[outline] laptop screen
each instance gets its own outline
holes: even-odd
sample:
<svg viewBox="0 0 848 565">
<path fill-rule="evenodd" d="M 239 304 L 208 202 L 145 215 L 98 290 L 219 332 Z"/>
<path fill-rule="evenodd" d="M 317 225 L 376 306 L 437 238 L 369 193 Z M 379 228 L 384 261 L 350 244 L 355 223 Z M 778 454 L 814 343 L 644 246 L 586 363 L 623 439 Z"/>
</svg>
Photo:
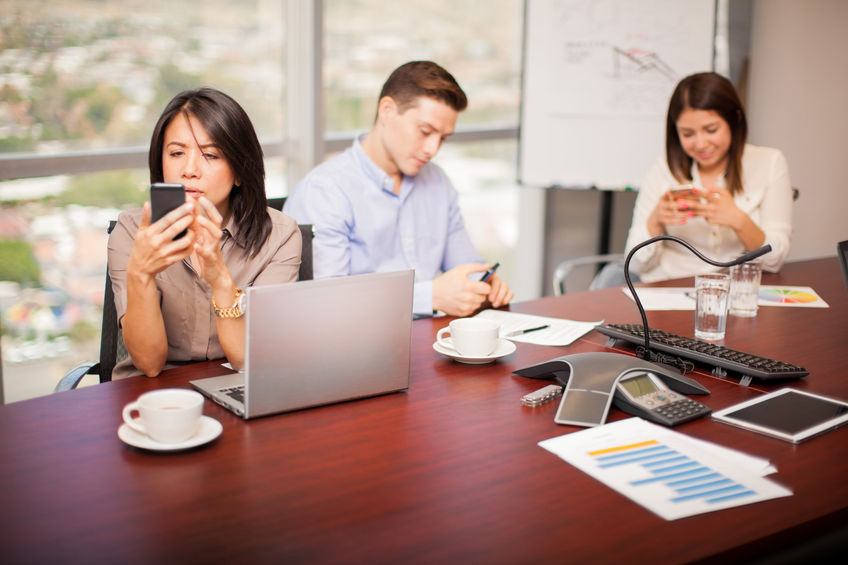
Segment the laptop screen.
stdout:
<svg viewBox="0 0 848 565">
<path fill-rule="evenodd" d="M 848 240 L 838 243 L 838 255 L 841 263 L 846 284 L 848 287 Z"/>
</svg>

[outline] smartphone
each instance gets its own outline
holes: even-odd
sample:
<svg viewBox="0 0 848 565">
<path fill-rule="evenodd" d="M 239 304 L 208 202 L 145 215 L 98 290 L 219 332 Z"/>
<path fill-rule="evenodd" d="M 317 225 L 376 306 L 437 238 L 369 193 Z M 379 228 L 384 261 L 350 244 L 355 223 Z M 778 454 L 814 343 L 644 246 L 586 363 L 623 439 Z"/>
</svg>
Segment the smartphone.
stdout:
<svg viewBox="0 0 848 565">
<path fill-rule="evenodd" d="M 673 196 L 677 198 L 690 196 L 693 195 L 693 191 L 696 187 L 692 183 L 688 184 L 683 184 L 670 187 L 669 190 Z"/>
<path fill-rule="evenodd" d="M 693 201 L 699 201 L 703 203 L 705 201 L 702 195 L 703 191 L 697 189 L 694 184 L 687 184 L 677 185 L 669 188 L 671 196 L 674 200 L 681 199 Z"/>
<path fill-rule="evenodd" d="M 185 203 L 185 192 L 183 184 L 159 183 L 153 183 L 150 187 L 150 197 L 152 214 L 151 217 L 151 223 L 156 222 L 171 211 Z M 183 230 L 172 239 L 178 239 L 186 235 L 187 230 Z"/>
</svg>

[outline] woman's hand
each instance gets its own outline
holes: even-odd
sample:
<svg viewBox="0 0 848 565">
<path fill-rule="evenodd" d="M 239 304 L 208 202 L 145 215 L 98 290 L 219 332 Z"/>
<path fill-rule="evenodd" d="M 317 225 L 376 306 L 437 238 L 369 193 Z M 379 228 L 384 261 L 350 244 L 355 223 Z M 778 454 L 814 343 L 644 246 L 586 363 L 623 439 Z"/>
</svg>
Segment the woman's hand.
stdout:
<svg viewBox="0 0 848 565">
<path fill-rule="evenodd" d="M 127 301 L 126 312 L 121 320 L 124 341 L 136 367 L 149 377 L 159 375 L 167 360 L 168 344 L 155 281 L 156 274 L 190 255 L 197 235 L 191 227 L 195 220 L 196 204 L 188 201 L 151 225 L 151 208 L 149 202 L 144 204 L 141 223 L 136 232 L 127 267 Z M 183 237 L 173 240 L 183 229 L 188 231 Z"/>
<path fill-rule="evenodd" d="M 736 231 L 740 231 L 748 218 L 747 214 L 737 207 L 731 193 L 726 188 L 716 188 L 709 191 L 705 194 L 706 203 L 699 203 L 693 204 L 693 211 L 698 215 L 703 216 L 708 223 L 712 224 L 728 226 Z"/>
<path fill-rule="evenodd" d="M 191 254 L 196 238 L 195 233 L 189 227 L 194 223 L 195 207 L 194 202 L 187 202 L 169 213 L 153 224 L 150 223 L 151 213 L 150 203 L 145 201 L 141 222 L 135 236 L 132 250 L 128 261 L 127 270 L 128 274 L 143 283 L 150 283 L 158 273 Z M 185 229 L 189 229 L 186 235 L 176 240 L 172 239 Z"/>
<path fill-rule="evenodd" d="M 203 279 L 215 290 L 217 286 L 225 286 L 231 291 L 232 283 L 229 271 L 224 263 L 220 247 L 223 218 L 213 204 L 205 197 L 201 197 L 197 200 L 198 210 L 192 229 L 197 235 L 194 247 L 198 261 L 197 267 Z"/>
<path fill-rule="evenodd" d="M 665 233 L 665 226 L 685 224 L 689 218 L 696 215 L 692 208 L 695 201 L 684 198 L 676 198 L 670 190 L 665 192 L 657 204 L 648 220 L 648 231 L 653 236 L 657 236 Z"/>
</svg>

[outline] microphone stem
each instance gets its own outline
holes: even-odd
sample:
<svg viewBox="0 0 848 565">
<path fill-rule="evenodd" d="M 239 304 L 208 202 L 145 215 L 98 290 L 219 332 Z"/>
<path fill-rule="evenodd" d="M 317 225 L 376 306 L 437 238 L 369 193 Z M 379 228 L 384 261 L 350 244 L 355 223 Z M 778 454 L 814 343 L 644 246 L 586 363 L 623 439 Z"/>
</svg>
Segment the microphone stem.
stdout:
<svg viewBox="0 0 848 565">
<path fill-rule="evenodd" d="M 629 265 L 632 258 L 636 251 L 646 246 L 662 240 L 674 241 L 684 246 L 705 262 L 718 267 L 729 267 L 743 263 L 769 252 L 773 249 L 769 244 L 744 254 L 731 261 L 722 262 L 706 257 L 693 246 L 684 240 L 675 236 L 665 235 L 660 235 L 644 241 L 635 246 L 627 255 L 624 264 L 624 270 L 625 280 L 640 313 L 643 322 L 645 351 L 640 357 L 649 361 L 651 357 L 649 331 L 646 313 L 631 281 Z"/>
</svg>

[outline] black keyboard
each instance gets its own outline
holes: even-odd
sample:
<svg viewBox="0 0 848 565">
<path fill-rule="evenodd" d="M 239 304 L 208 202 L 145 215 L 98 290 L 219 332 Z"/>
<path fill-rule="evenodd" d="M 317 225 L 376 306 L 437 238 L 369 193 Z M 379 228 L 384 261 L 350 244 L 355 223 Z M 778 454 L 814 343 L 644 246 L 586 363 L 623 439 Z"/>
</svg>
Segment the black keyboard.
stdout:
<svg viewBox="0 0 848 565">
<path fill-rule="evenodd" d="M 715 367 L 712 372 L 723 376 L 725 370 L 732 371 L 748 376 L 761 379 L 778 379 L 799 378 L 808 375 L 809 371 L 801 367 L 780 361 L 762 357 L 687 337 L 682 336 L 655 329 L 650 329 L 650 348 Z M 599 332 L 605 335 L 637 344 L 644 344 L 644 327 L 640 324 L 606 324 L 595 327 Z"/>
</svg>

